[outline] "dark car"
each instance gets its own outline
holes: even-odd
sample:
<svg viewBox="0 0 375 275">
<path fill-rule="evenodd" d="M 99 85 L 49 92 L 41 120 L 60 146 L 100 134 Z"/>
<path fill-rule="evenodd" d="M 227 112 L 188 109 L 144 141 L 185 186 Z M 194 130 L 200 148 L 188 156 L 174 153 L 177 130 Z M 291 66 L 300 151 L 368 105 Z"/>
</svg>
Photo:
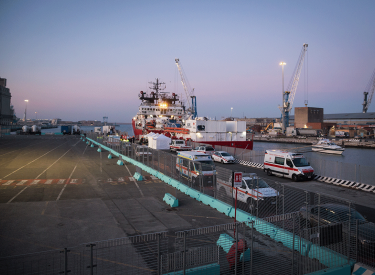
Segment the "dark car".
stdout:
<svg viewBox="0 0 375 275">
<path fill-rule="evenodd" d="M 375 251 L 375 225 L 372 223 L 367 221 L 360 213 L 353 209 L 345 205 L 335 204 L 323 204 L 319 206 L 315 205 L 304 206 L 300 208 L 300 217 L 309 222 L 311 227 L 333 225 L 342 223 L 342 234 L 347 237 L 350 229 L 350 238 L 357 243 L 359 254 L 367 254 L 372 255 Z M 358 236 L 356 233 L 358 227 Z M 349 221 L 349 216 L 350 218 L 350 224 Z"/>
</svg>

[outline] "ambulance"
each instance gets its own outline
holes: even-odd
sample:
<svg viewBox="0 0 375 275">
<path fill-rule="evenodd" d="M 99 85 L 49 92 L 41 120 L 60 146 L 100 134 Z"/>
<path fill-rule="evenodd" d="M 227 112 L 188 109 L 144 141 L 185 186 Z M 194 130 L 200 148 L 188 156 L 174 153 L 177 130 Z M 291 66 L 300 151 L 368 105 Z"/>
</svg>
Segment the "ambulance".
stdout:
<svg viewBox="0 0 375 275">
<path fill-rule="evenodd" d="M 304 179 L 312 180 L 314 176 L 314 170 L 307 161 L 301 153 L 294 153 L 285 151 L 277 150 L 266 150 L 264 160 L 264 171 L 270 176 L 274 174 L 275 175 L 291 178 L 294 181 L 298 181 Z"/>
<path fill-rule="evenodd" d="M 178 153 L 176 160 L 176 172 L 182 176 L 192 181 L 193 185 L 200 185 L 200 181 L 203 177 L 203 186 L 213 186 L 214 174 L 216 174 L 216 170 L 215 165 L 210 155 L 198 152 L 190 151 L 182 151 Z"/>
</svg>

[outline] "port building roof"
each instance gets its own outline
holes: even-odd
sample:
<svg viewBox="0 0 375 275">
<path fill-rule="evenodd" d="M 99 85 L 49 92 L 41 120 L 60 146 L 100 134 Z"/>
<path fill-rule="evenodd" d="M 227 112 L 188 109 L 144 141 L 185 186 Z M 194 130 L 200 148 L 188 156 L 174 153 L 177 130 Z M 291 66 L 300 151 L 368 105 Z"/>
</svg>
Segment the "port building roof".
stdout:
<svg viewBox="0 0 375 275">
<path fill-rule="evenodd" d="M 337 120 L 356 119 L 375 119 L 375 112 L 369 112 L 367 113 L 346 113 L 328 114 L 324 114 L 324 120 Z M 294 119 L 294 115 L 293 115 L 289 117 L 292 119 Z"/>
</svg>

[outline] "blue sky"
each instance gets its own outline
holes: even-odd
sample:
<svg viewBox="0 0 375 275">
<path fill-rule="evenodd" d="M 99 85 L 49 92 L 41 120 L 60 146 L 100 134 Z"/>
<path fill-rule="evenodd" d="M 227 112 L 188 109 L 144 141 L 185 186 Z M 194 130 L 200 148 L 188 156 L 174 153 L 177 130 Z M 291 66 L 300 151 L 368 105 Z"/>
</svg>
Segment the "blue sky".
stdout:
<svg viewBox="0 0 375 275">
<path fill-rule="evenodd" d="M 278 106 L 281 102 L 281 61 L 285 61 L 285 87 L 289 83 L 304 42 L 309 44 L 308 51 L 293 107 L 304 107 L 305 94 L 308 90 L 308 106 L 324 108 L 325 113 L 362 112 L 363 92 L 375 68 L 375 19 L 373 15 L 375 1 L 203 1 L 108 1 L 38 0 L 28 1 L 0 0 L 0 26 L 1 30 L 0 57 L 0 77 L 5 78 L 12 95 L 12 102 L 18 116 L 22 118 L 25 107 L 24 99 L 28 99 L 28 117 L 34 117 L 36 111 L 39 118 L 60 118 L 64 120 L 102 120 L 102 116 L 108 116 L 111 122 L 130 122 L 137 111 L 139 104 L 138 94 L 140 90 L 147 91 L 149 81 L 159 78 L 166 83 L 168 92 L 183 92 L 174 59 L 179 58 L 191 86 L 195 91 L 199 116 L 216 117 L 230 116 L 230 111 L 233 106 L 233 117 L 280 117 Z M 374 101 L 368 111 L 375 112 Z"/>
</svg>

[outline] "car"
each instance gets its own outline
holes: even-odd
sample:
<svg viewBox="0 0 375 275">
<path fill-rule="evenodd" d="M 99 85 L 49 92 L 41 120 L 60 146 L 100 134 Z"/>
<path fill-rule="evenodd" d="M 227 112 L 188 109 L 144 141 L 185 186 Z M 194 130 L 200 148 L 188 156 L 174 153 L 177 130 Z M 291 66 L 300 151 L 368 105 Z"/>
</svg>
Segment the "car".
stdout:
<svg viewBox="0 0 375 275">
<path fill-rule="evenodd" d="M 350 231 L 350 238 L 358 243 L 358 249 L 359 255 L 363 255 L 375 252 L 375 236 L 374 231 L 375 225 L 372 223 L 367 221 L 366 218 L 357 211 L 349 207 L 345 205 L 335 204 L 324 204 L 320 205 L 310 205 L 301 207 L 299 213 L 301 218 L 308 221 L 311 227 L 333 225 L 342 223 L 342 233 L 344 237 L 347 237 Z M 349 212 L 351 217 L 349 224 Z M 358 228 L 358 234 L 356 234 L 357 226 Z"/>
<path fill-rule="evenodd" d="M 206 145 L 202 145 L 197 147 L 193 150 L 192 151 L 204 153 L 209 155 L 213 155 L 215 151 L 215 150 L 212 146 Z"/>
<path fill-rule="evenodd" d="M 212 159 L 217 162 L 226 163 L 233 163 L 235 162 L 235 158 L 231 155 L 225 151 L 217 151 L 212 155 Z"/>
</svg>

